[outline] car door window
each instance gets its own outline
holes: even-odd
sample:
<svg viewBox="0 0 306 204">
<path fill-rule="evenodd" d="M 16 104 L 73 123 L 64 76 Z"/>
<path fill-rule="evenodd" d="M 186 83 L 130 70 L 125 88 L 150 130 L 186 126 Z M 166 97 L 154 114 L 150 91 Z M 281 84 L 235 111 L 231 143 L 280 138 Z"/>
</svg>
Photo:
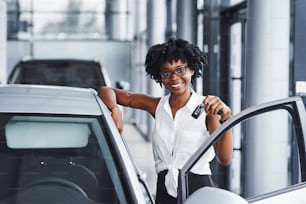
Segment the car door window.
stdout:
<svg viewBox="0 0 306 204">
<path fill-rule="evenodd" d="M 239 190 L 233 186 L 230 190 L 235 191 L 244 197 L 251 197 L 267 193 L 291 186 L 296 180 L 296 171 L 299 171 L 298 167 L 293 166 L 297 164 L 295 160 L 297 155 L 297 148 L 291 145 L 295 142 L 295 131 L 292 125 L 292 119 L 289 113 L 283 109 L 261 114 L 253 117 L 233 127 L 233 134 L 237 135 L 241 134 L 241 151 L 234 150 L 233 163 L 231 166 L 230 174 L 234 175 L 239 173 L 240 177 L 233 181 L 241 184 Z M 277 128 L 275 128 L 275 124 L 277 124 Z"/>
<path fill-rule="evenodd" d="M 305 130 L 305 126 L 304 122 L 306 117 L 304 105 L 300 98 L 296 97 L 272 102 L 249 108 L 234 116 L 213 133 L 209 141 L 201 146 L 183 167 L 181 170 L 179 180 L 179 190 L 181 194 L 181 201 L 185 201 L 184 196 L 189 197 L 188 186 L 188 175 L 192 166 L 196 164 L 199 159 L 226 129 L 232 127 L 234 138 L 234 150 L 233 159 L 230 168 L 230 184 L 227 190 L 231 191 L 235 194 L 251 200 L 259 196 L 283 189 L 289 189 L 297 184 L 305 182 Z"/>
</svg>

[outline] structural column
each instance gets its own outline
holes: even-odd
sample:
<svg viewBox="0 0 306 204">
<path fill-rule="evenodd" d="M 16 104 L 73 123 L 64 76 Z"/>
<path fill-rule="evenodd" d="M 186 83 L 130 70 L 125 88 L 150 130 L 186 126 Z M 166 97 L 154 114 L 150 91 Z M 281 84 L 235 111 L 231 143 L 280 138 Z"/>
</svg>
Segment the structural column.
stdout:
<svg viewBox="0 0 306 204">
<path fill-rule="evenodd" d="M 107 30 L 110 38 L 112 39 L 119 40 L 125 40 L 130 37 L 131 33 L 127 32 L 132 29 L 129 28 L 130 25 L 129 16 L 129 12 L 128 1 L 126 0 L 113 0 L 111 1 L 107 1 L 106 13 L 107 11 L 106 20 Z"/>
<path fill-rule="evenodd" d="M 288 97 L 289 93 L 289 48 L 290 14 L 290 0 L 268 0 L 249 0 L 247 7 L 247 31 L 246 36 L 247 40 L 246 47 L 246 102 L 248 106 L 256 105 L 268 101 Z M 247 175 L 245 175 L 245 195 L 250 196 L 287 186 L 288 174 L 288 118 L 275 114 L 273 119 L 270 116 L 266 119 L 262 118 L 249 126 L 245 138 L 244 150 L 245 156 L 244 162 Z M 272 161 L 271 157 L 275 158 Z"/>
<path fill-rule="evenodd" d="M 196 30 L 197 22 L 197 12 L 196 14 L 197 8 L 197 1 L 195 0 L 177 0 L 177 12 L 176 16 L 177 24 L 177 36 L 178 38 L 182 38 L 192 43 L 196 44 L 197 34 L 197 28 Z"/>
<path fill-rule="evenodd" d="M 164 0 L 147 0 L 147 42 L 148 48 L 153 45 L 159 43 L 164 43 L 166 39 L 165 40 L 166 28 L 166 1 Z M 160 96 L 164 95 L 164 90 L 154 81 L 148 78 L 148 89 L 150 94 L 154 96 Z M 151 133 L 152 131 L 152 126 L 153 122 L 151 116 L 149 116 L 149 121 L 148 132 Z"/>
<path fill-rule="evenodd" d="M 7 73 L 7 50 L 7 36 L 6 32 L 7 28 L 6 29 L 7 20 L 6 3 L 4 0 L 0 0 L 0 31 L 1 29 L 0 36 L 0 85 L 2 85 L 6 83 Z"/>
<path fill-rule="evenodd" d="M 147 0 L 147 36 L 148 46 L 150 46 L 157 43 L 162 43 L 165 41 L 166 25 L 166 1 L 164 0 Z"/>
<path fill-rule="evenodd" d="M 164 43 L 166 39 L 165 40 L 166 28 L 166 1 L 164 0 L 148 0 L 147 3 L 147 42 L 148 48 L 155 44 L 162 43 Z M 163 90 L 160 86 L 160 85 L 153 81 L 149 81 L 149 89 L 152 95 L 159 96 L 163 95 Z"/>
<path fill-rule="evenodd" d="M 7 16 L 6 1 L 4 0 L 0 0 L 0 42 L 0 85 L 2 85 L 6 83 L 7 75 Z"/>
</svg>

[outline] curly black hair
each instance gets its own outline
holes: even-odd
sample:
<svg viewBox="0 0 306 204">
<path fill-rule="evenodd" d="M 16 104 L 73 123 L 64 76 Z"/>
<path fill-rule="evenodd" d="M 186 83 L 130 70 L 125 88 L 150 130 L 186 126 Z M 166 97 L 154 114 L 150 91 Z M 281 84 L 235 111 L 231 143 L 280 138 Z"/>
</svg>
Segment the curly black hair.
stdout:
<svg viewBox="0 0 306 204">
<path fill-rule="evenodd" d="M 170 38 L 167 43 L 158 44 L 154 45 L 148 50 L 145 61 L 145 69 L 150 78 L 154 80 L 162 86 L 162 80 L 160 74 L 160 68 L 168 61 L 171 65 L 173 61 L 180 60 L 185 63 L 186 62 L 188 67 L 194 71 L 194 75 L 192 76 L 191 83 L 195 86 L 195 79 L 202 75 L 204 68 L 208 65 L 207 58 L 206 54 L 200 50 L 198 46 L 192 44 L 185 40 L 181 39 Z"/>
</svg>

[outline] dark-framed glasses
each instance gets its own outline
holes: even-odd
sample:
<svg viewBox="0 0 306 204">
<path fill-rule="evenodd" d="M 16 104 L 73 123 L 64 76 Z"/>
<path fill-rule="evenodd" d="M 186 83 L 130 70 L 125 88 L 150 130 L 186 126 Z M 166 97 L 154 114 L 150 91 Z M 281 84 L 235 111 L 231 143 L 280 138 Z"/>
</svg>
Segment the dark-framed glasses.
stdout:
<svg viewBox="0 0 306 204">
<path fill-rule="evenodd" d="M 181 76 L 185 75 L 187 68 L 185 67 L 180 67 L 178 68 L 173 71 L 165 70 L 160 72 L 161 79 L 162 78 L 169 78 L 173 75 L 171 74 L 177 74 L 175 75 Z"/>
</svg>

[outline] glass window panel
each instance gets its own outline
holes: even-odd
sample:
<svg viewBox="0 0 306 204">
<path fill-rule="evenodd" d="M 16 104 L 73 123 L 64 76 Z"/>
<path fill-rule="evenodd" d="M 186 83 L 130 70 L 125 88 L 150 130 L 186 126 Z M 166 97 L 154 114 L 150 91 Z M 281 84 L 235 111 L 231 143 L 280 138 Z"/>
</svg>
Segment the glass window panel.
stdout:
<svg viewBox="0 0 306 204">
<path fill-rule="evenodd" d="M 273 192 L 293 185 L 301 181 L 300 174 L 297 147 L 292 145 L 295 140 L 296 134 L 291 115 L 285 110 L 281 109 L 259 114 L 240 123 L 235 125 L 233 134 L 236 134 L 236 127 L 241 125 L 242 140 L 243 142 L 241 148 L 242 152 L 234 150 L 232 162 L 230 166 L 231 170 L 230 183 L 230 190 L 235 193 L 240 194 L 244 197 L 247 198 Z M 205 160 L 205 153 L 197 162 L 194 166 L 195 167 L 203 160 Z M 213 171 L 211 175 L 216 176 L 217 172 Z M 217 177 L 214 181 L 218 188 Z"/>
<path fill-rule="evenodd" d="M 7 4 L 8 16 L 8 38 L 27 39 L 31 38 L 34 39 L 99 39 L 107 37 L 105 29 L 105 10 L 106 4 L 105 0 L 43 0 L 45 1 L 37 0 L 9 0 Z"/>
</svg>

